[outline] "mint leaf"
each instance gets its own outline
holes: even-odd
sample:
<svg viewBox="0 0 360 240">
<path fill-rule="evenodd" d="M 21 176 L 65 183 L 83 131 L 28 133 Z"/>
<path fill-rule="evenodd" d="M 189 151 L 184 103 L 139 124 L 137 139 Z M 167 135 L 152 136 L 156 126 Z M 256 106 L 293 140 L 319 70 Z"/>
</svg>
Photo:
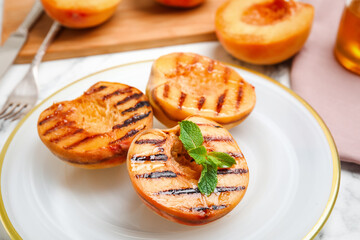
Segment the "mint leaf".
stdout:
<svg viewBox="0 0 360 240">
<path fill-rule="evenodd" d="M 221 160 L 222 159 L 219 159 L 216 157 L 209 155 L 207 155 L 208 163 L 215 167 L 222 166 L 223 164 Z"/>
<path fill-rule="evenodd" d="M 207 161 L 206 157 L 207 153 L 206 149 L 203 145 L 196 148 L 194 148 L 188 151 L 189 155 L 194 159 L 196 163 L 201 165 L 206 163 Z"/>
<path fill-rule="evenodd" d="M 179 123 L 180 127 L 180 134 L 179 138 L 183 144 L 188 153 L 195 161 L 195 162 L 203 167 L 200 178 L 198 182 L 198 187 L 201 193 L 208 196 L 214 191 L 218 182 L 217 173 L 218 167 L 230 167 L 236 163 L 235 159 L 228 154 L 221 152 L 213 152 L 207 153 L 207 149 L 203 145 L 203 137 L 199 127 L 193 122 L 185 120 Z"/>
<path fill-rule="evenodd" d="M 197 147 L 201 146 L 203 143 L 203 137 L 199 127 L 194 123 L 193 122 L 184 120 L 179 123 L 180 127 L 180 135 L 179 137 L 183 144 L 186 150 L 188 151 Z"/>
<path fill-rule="evenodd" d="M 198 187 L 201 193 L 207 196 L 209 196 L 215 189 L 218 182 L 217 175 L 217 168 L 215 168 L 212 166 L 208 164 L 204 164 L 203 167 L 200 178 L 198 183 Z"/>
<path fill-rule="evenodd" d="M 212 152 L 208 154 L 209 156 L 207 157 L 211 157 L 211 159 L 215 161 L 217 166 L 220 167 L 230 167 L 234 164 L 236 164 L 236 163 L 235 159 L 228 154 L 227 153 L 219 152 Z M 214 159 L 215 157 L 216 159 L 216 160 Z"/>
</svg>

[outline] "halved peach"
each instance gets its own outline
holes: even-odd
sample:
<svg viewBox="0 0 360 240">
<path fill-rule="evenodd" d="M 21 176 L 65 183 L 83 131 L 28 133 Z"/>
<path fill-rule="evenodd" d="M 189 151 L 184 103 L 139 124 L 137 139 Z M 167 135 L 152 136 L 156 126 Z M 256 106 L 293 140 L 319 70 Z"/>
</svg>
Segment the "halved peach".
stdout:
<svg viewBox="0 0 360 240">
<path fill-rule="evenodd" d="M 215 19 L 215 25 L 217 37 L 222 45 L 230 54 L 239 59 L 254 64 L 274 64 L 288 59 L 300 50 L 304 44 L 310 32 L 314 15 L 314 7 L 308 4 L 291 0 L 249 0 L 245 1 L 241 0 L 230 0 L 222 5 L 217 11 Z"/>
<path fill-rule="evenodd" d="M 43 5 L 44 9 L 49 16 L 63 25 L 70 28 L 84 28 L 93 27 L 98 25 L 104 22 L 110 18 L 114 13 L 117 7 L 121 0 L 58 0 L 41 0 Z"/>
<path fill-rule="evenodd" d="M 156 0 L 156 2 L 160 3 L 167 6 L 183 8 L 189 8 L 197 6 L 206 1 L 204 0 Z"/>
<path fill-rule="evenodd" d="M 173 127 L 180 121 L 191 115 L 199 115 L 213 120 L 223 125 L 228 129 L 238 124 L 248 116 L 254 107 L 256 99 L 255 94 L 254 87 L 243 79 L 236 71 L 218 61 L 192 53 L 172 53 L 159 58 L 153 63 L 151 75 L 147 86 L 146 93 L 154 110 L 154 113 L 158 120 L 168 127 Z"/>
<path fill-rule="evenodd" d="M 226 152 L 235 158 L 236 162 L 231 168 L 222 168 L 217 170 L 218 183 L 214 193 L 207 196 L 200 193 L 197 184 L 202 170 L 202 166 L 197 164 L 188 154 L 179 138 L 179 126 L 166 130 L 153 129 L 142 132 L 135 138 L 129 149 L 127 163 L 128 170 L 131 181 L 137 193 L 146 205 L 160 215 L 172 221 L 189 225 L 199 225 L 208 223 L 222 217 L 231 211 L 240 201 L 246 192 L 249 180 L 249 171 L 245 158 L 234 139 L 228 131 L 216 122 L 200 117 L 192 116 L 186 119 L 193 122 L 198 125 L 203 135 L 204 141 L 204 145 L 209 153 L 211 151 Z"/>
<path fill-rule="evenodd" d="M 40 114 L 38 122 L 38 132 L 41 139 L 46 146 L 57 156 L 66 162 L 79 167 L 88 168 L 105 168 L 115 166 L 123 163 L 126 159 L 128 149 L 134 137 L 140 132 L 152 127 L 152 110 L 146 96 L 136 88 L 128 86 L 124 84 L 107 82 L 98 82 L 85 92 L 82 96 L 71 101 L 65 101 L 54 104 Z"/>
</svg>

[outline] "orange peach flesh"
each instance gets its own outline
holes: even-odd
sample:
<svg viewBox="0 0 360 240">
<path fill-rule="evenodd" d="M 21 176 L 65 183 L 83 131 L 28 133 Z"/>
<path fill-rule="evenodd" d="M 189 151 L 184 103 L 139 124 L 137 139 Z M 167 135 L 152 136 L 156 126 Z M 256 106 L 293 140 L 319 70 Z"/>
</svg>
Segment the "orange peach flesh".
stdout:
<svg viewBox="0 0 360 240">
<path fill-rule="evenodd" d="M 272 64 L 280 62 L 292 56 L 300 50 L 309 35 L 314 14 L 314 10 L 311 5 L 299 2 L 279 0 L 268 1 L 264 0 L 240 1 L 233 0 L 225 3 L 218 9 L 215 22 L 217 35 L 219 40 L 225 49 L 232 55 L 241 60 L 256 64 Z"/>
<path fill-rule="evenodd" d="M 72 1 L 66 0 L 42 0 L 43 7 L 48 15 L 60 23 L 64 26 L 71 28 L 84 28 L 93 27 L 98 25 L 104 22 L 110 18 L 114 13 L 117 7 L 121 0 L 103 0 L 99 1 L 91 0 Z"/>
</svg>

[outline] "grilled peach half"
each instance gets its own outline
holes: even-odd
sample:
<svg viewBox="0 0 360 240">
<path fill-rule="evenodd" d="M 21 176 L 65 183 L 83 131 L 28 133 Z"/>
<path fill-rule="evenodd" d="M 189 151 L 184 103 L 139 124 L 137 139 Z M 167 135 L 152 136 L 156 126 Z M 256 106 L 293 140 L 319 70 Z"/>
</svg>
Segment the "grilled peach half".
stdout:
<svg viewBox="0 0 360 240">
<path fill-rule="evenodd" d="M 186 119 L 193 122 L 199 126 L 204 138 L 204 145 L 208 152 L 213 151 L 226 152 L 235 158 L 236 164 L 229 168 L 218 169 L 217 173 L 218 183 L 214 193 L 208 196 L 201 194 L 197 186 L 198 181 L 201 173 L 202 167 L 196 163 L 187 153 L 179 139 L 179 126 L 166 130 L 153 129 L 142 132 L 136 137 L 130 147 L 128 154 L 127 166 L 131 181 L 139 196 L 148 207 L 160 215 L 172 221 L 188 225 L 199 225 L 208 223 L 222 217 L 231 211 L 240 201 L 243 197 L 247 189 L 249 178 L 249 173 L 247 164 L 243 155 L 234 139 L 228 131 L 216 122 L 197 116 L 192 116 Z"/>
<path fill-rule="evenodd" d="M 146 93 L 154 110 L 154 113 L 158 120 L 168 127 L 173 127 L 180 121 L 191 115 L 197 115 L 211 119 L 223 125 L 228 129 L 238 124 L 246 118 L 254 108 L 256 99 L 254 87 L 243 79 L 235 70 L 218 61 L 192 53 L 172 53 L 159 58 L 153 63 L 151 75 L 147 85 Z"/>
<path fill-rule="evenodd" d="M 82 96 L 71 101 L 65 101 L 54 104 L 42 112 L 39 117 L 38 124 L 38 133 L 42 141 L 51 151 L 54 154 L 66 162 L 79 167 L 92 169 L 113 167 L 126 161 L 126 158 L 129 147 L 135 135 L 144 130 L 152 127 L 152 110 L 147 98 L 140 90 L 121 83 L 103 82 L 98 82 L 87 90 Z"/>
<path fill-rule="evenodd" d="M 199 5 L 206 1 L 204 0 L 157 0 L 155 1 L 164 5 L 172 7 L 185 8 L 191 8 Z"/>
<path fill-rule="evenodd" d="M 314 8 L 309 4 L 291 0 L 231 0 L 224 3 L 217 11 L 215 19 L 215 24 L 216 34 L 220 42 L 227 52 L 239 59 L 254 64 L 274 64 L 286 60 L 298 52 L 304 44 L 310 32 L 314 15 Z"/>
</svg>

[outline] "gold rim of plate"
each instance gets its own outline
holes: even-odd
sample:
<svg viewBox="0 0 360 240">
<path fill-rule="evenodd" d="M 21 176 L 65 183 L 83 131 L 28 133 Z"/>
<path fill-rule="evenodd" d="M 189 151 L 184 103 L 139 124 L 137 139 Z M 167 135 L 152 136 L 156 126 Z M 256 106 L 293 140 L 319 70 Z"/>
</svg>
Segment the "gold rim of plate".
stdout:
<svg viewBox="0 0 360 240">
<path fill-rule="evenodd" d="M 336 201 L 339 189 L 341 172 L 340 161 L 336 146 L 333 138 L 327 126 L 317 112 L 302 98 L 290 89 L 281 84 L 275 80 L 265 75 L 244 67 L 233 64 L 225 63 L 227 65 L 250 72 L 263 78 L 275 84 L 296 98 L 314 117 L 322 129 L 328 142 L 331 153 L 333 165 L 333 176 L 330 196 L 323 212 L 316 223 L 308 233 L 302 239 L 314 239 L 315 237 L 320 231 L 328 219 Z M 93 76 L 113 69 L 120 68 L 132 65 L 150 62 L 155 60 L 146 60 L 144 61 L 138 61 L 119 65 L 104 69 L 88 75 L 73 82 L 55 92 L 43 100 L 28 113 L 17 125 L 8 138 L 0 154 L 0 213 L 1 221 L 7 232 L 12 239 L 18 240 L 22 239 L 21 237 L 12 224 L 7 214 L 3 200 L 1 188 L 2 172 L 2 168 L 7 150 L 13 138 L 24 122 L 31 116 L 33 112 L 45 103 L 49 99 L 60 92 L 81 81 Z"/>
</svg>

